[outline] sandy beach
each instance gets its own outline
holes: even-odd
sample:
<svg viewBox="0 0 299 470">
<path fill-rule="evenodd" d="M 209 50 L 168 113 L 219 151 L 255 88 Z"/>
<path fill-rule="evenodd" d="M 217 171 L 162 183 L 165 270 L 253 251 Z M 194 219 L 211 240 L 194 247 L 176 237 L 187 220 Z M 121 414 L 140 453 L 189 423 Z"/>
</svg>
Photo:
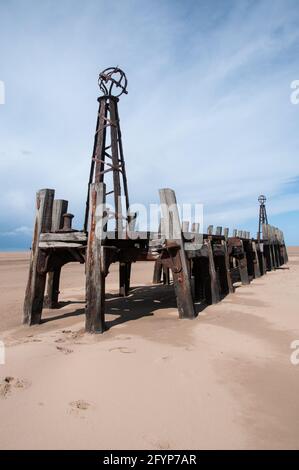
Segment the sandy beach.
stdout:
<svg viewBox="0 0 299 470">
<path fill-rule="evenodd" d="M 28 270 L 29 253 L 0 253 L 0 339 L 5 343 L 6 361 L 0 368 L 0 449 L 299 449 L 299 367 L 290 362 L 292 340 L 299 339 L 299 248 L 289 248 L 289 264 L 245 286 L 241 286 L 219 304 L 205 308 L 195 320 L 179 320 L 172 286 L 153 286 L 151 282 L 153 263 L 137 263 L 133 266 L 132 291 L 127 299 L 117 298 L 118 277 L 117 266 L 112 266 L 107 283 L 107 332 L 103 335 L 88 335 L 84 333 L 84 265 L 70 264 L 63 269 L 59 309 L 44 311 L 42 324 L 30 328 L 21 324 L 23 299 Z"/>
</svg>

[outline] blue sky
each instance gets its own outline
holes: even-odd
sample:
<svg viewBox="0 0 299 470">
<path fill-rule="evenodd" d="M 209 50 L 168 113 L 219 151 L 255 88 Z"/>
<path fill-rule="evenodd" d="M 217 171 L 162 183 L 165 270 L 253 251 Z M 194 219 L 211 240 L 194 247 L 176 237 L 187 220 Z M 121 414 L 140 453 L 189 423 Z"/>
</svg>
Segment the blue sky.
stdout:
<svg viewBox="0 0 299 470">
<path fill-rule="evenodd" d="M 158 202 L 158 187 L 172 187 L 181 202 L 204 202 L 205 225 L 220 225 L 257 232 L 257 195 L 266 193 L 269 222 L 280 227 L 285 233 L 287 243 L 299 245 L 299 131 L 299 106 L 290 103 L 291 82 L 299 78 L 299 1 L 243 1 L 111 0 L 107 1 L 45 0 L 0 0 L 0 79 L 5 85 L 5 104 L 0 106 L 0 250 L 28 248 L 31 238 L 36 190 L 45 187 L 56 188 L 56 197 L 69 199 L 69 210 L 75 214 L 74 226 L 82 229 L 82 224 L 97 108 L 97 75 L 106 66 L 118 65 L 127 72 L 129 94 L 121 98 L 119 105 L 131 201 L 141 203 Z"/>
</svg>

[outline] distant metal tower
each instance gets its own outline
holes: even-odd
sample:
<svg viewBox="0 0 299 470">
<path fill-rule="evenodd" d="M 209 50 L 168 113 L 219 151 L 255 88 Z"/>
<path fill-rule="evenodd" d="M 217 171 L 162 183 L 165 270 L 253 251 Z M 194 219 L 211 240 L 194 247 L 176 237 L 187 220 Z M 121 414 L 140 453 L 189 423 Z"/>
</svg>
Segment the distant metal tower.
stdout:
<svg viewBox="0 0 299 470">
<path fill-rule="evenodd" d="M 111 214 L 117 223 L 115 228 L 117 232 L 122 229 L 123 221 L 128 218 L 129 199 L 125 166 L 118 110 L 118 105 L 119 97 L 123 94 L 127 94 L 127 79 L 125 73 L 117 67 L 110 67 L 100 73 L 98 83 L 103 95 L 98 98 L 99 105 L 91 166 L 89 180 L 84 227 L 86 232 L 88 224 L 89 198 L 89 188 L 92 182 L 99 183 L 103 182 L 107 173 L 112 172 L 112 180 L 106 194 L 113 194 L 114 198 L 114 214 Z M 122 209 L 121 196 L 125 196 L 125 210 Z"/>
<path fill-rule="evenodd" d="M 258 198 L 258 202 L 260 203 L 259 216 L 258 236 L 258 241 L 260 241 L 262 237 L 262 228 L 263 224 L 268 224 L 268 220 L 267 215 L 265 203 L 266 202 L 266 198 L 264 195 L 260 195 Z"/>
</svg>

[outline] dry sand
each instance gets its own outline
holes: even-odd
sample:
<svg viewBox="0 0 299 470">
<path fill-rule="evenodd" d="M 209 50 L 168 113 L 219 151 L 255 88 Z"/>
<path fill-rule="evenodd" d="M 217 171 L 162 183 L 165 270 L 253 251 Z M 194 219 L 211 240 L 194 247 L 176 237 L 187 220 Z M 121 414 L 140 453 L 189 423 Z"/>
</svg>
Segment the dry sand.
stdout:
<svg viewBox="0 0 299 470">
<path fill-rule="evenodd" d="M 31 328 L 20 326 L 23 299 L 28 267 L 28 253 L 0 253 L 0 338 L 6 344 L 6 364 L 0 366 L 0 449 L 198 449 L 299 448 L 299 366 L 290 364 L 291 342 L 299 337 L 299 248 L 291 248 L 289 267 L 272 272 L 229 295 L 218 305 L 208 307 L 193 321 L 178 319 L 171 287 L 151 286 L 152 263 L 136 263 L 133 268 L 133 291 L 127 300 L 120 299 L 115 295 L 117 287 L 117 267 L 113 266 L 108 279 L 107 291 L 108 331 L 103 335 L 84 335 L 84 267 L 76 264 L 64 267 L 61 291 L 62 308 L 44 313 L 44 323 Z"/>
</svg>

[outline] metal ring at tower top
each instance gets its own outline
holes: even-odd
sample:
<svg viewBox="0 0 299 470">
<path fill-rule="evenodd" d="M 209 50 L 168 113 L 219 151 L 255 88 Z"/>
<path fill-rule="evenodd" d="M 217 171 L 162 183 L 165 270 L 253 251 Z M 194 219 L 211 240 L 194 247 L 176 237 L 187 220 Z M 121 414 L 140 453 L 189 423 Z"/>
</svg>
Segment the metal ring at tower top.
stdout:
<svg viewBox="0 0 299 470">
<path fill-rule="evenodd" d="M 266 202 L 266 197 L 264 195 L 260 195 L 258 198 L 258 202 L 262 205 Z"/>
<path fill-rule="evenodd" d="M 127 94 L 127 78 L 125 74 L 122 70 L 117 67 L 110 67 L 102 71 L 99 75 L 98 83 L 100 88 L 104 95 L 119 97 L 123 94 Z"/>
</svg>

